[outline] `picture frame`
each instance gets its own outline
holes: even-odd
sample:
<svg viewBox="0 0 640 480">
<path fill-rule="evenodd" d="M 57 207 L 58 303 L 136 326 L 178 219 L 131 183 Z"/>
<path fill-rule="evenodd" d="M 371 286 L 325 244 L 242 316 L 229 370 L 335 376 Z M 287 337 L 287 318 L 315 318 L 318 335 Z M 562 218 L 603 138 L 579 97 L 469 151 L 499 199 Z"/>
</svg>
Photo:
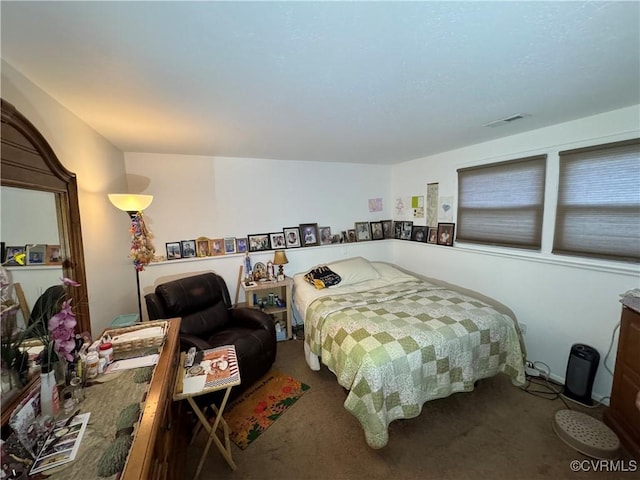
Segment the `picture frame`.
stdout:
<svg viewBox="0 0 640 480">
<path fill-rule="evenodd" d="M 182 258 L 182 251 L 180 242 L 168 242 L 166 244 L 167 260 L 173 260 Z"/>
<path fill-rule="evenodd" d="M 273 250 L 282 249 L 286 248 L 285 236 L 284 232 L 274 232 L 269 234 L 271 247 Z"/>
<path fill-rule="evenodd" d="M 371 240 L 371 230 L 369 222 L 355 222 L 354 226 L 356 233 L 356 241 L 359 242 L 367 241 Z"/>
<path fill-rule="evenodd" d="M 340 242 L 338 243 L 348 243 L 348 239 L 347 232 L 345 229 L 345 231 L 341 231 L 340 236 Z"/>
<path fill-rule="evenodd" d="M 300 238 L 300 231 L 299 227 L 290 227 L 286 228 L 283 228 L 283 232 L 285 237 L 286 248 L 296 248 L 301 247 Z"/>
<path fill-rule="evenodd" d="M 7 251 L 6 250 L 6 246 L 4 241 L 0 241 L 0 264 L 4 265 L 4 264 L 6 260 L 6 255 Z"/>
<path fill-rule="evenodd" d="M 317 223 L 308 223 L 299 225 L 300 231 L 300 235 L 301 245 L 304 247 L 315 246 L 319 245 L 318 231 L 318 227 Z"/>
<path fill-rule="evenodd" d="M 236 243 L 236 253 L 246 253 L 248 250 L 248 242 L 247 238 L 237 238 L 235 239 Z"/>
<path fill-rule="evenodd" d="M 383 238 L 386 239 L 390 239 L 394 238 L 393 221 L 391 220 L 383 220 L 382 222 L 381 220 L 383 231 Z"/>
<path fill-rule="evenodd" d="M 47 245 L 46 248 L 45 260 L 45 264 L 50 265 L 62 265 L 62 253 L 60 245 Z"/>
<path fill-rule="evenodd" d="M 438 239 L 437 231 L 437 227 L 428 227 L 427 238 L 427 243 L 432 244 L 437 244 L 437 237 Z"/>
<path fill-rule="evenodd" d="M 438 223 L 437 232 L 437 245 L 453 246 L 455 230 L 455 223 Z"/>
<path fill-rule="evenodd" d="M 427 227 L 425 226 L 419 226 L 415 225 L 412 227 L 411 240 L 413 241 L 422 243 L 426 243 L 427 237 Z"/>
<path fill-rule="evenodd" d="M 394 224 L 394 236 L 393 238 L 397 239 L 401 239 L 402 237 L 402 232 L 403 222 L 401 221 L 395 221 Z"/>
<path fill-rule="evenodd" d="M 196 244 L 195 240 L 183 240 L 180 243 L 181 247 L 182 258 L 189 258 L 196 257 Z"/>
<path fill-rule="evenodd" d="M 211 239 L 210 243 L 211 253 L 212 256 L 220 256 L 225 255 L 224 239 L 222 238 L 214 238 L 216 239 Z"/>
<path fill-rule="evenodd" d="M 26 264 L 25 251 L 25 246 L 7 246 L 5 258 L 6 258 L 5 265 L 10 266 L 22 266 Z"/>
<path fill-rule="evenodd" d="M 196 239 L 196 249 L 198 257 L 206 257 L 211 255 L 210 239 L 206 237 L 200 237 Z"/>
<path fill-rule="evenodd" d="M 265 233 L 260 234 L 256 234 L 248 235 L 248 248 L 249 252 L 267 251 L 271 249 L 269 237 L 269 234 Z"/>
<path fill-rule="evenodd" d="M 413 221 L 403 221 L 402 224 L 401 237 L 399 237 L 403 240 L 411 240 L 411 237 L 413 225 Z"/>
<path fill-rule="evenodd" d="M 348 229 L 347 232 L 347 243 L 355 243 L 357 240 L 356 234 L 356 230 L 354 229 Z"/>
<path fill-rule="evenodd" d="M 373 240 L 383 240 L 384 236 L 383 225 L 381 221 L 377 221 L 375 222 L 370 222 L 371 234 L 372 241 Z"/>
<path fill-rule="evenodd" d="M 332 238 L 331 232 L 331 228 L 329 227 L 319 227 L 319 231 L 320 245 L 328 245 L 332 243 L 333 243 Z"/>
<path fill-rule="evenodd" d="M 225 254 L 232 254 L 236 253 L 236 238 L 234 237 L 225 237 L 224 240 L 224 250 Z"/>
<path fill-rule="evenodd" d="M 45 265 L 46 249 L 46 244 L 32 244 L 26 246 L 26 265 Z"/>
</svg>

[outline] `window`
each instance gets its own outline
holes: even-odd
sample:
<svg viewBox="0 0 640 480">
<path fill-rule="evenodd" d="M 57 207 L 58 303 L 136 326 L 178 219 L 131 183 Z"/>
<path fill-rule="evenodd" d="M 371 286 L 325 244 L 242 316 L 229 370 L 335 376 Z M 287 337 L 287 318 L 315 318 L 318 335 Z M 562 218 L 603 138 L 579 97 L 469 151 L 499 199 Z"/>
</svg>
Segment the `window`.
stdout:
<svg viewBox="0 0 640 480">
<path fill-rule="evenodd" d="M 560 169 L 558 199 L 553 253 L 558 253 L 637 262 L 640 262 L 640 139 L 560 152 Z"/>
<path fill-rule="evenodd" d="M 458 188 L 457 241 L 531 249 L 540 249 L 541 244 L 546 162 L 546 154 L 499 163 L 466 168 L 458 170 Z"/>
</svg>

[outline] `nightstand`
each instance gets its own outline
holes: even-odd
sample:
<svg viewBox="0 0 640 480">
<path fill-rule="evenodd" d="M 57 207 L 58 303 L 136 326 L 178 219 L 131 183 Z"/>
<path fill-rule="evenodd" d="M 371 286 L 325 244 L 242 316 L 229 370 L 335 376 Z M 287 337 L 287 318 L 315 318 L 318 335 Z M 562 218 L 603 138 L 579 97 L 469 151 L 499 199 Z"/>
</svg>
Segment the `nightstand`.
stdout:
<svg viewBox="0 0 640 480">
<path fill-rule="evenodd" d="M 292 338 L 292 329 L 291 306 L 293 281 L 290 277 L 286 277 L 281 281 L 262 281 L 252 282 L 252 286 L 247 286 L 245 282 L 241 282 L 245 295 L 247 306 L 251 308 L 261 308 L 261 301 L 264 305 L 261 309 L 266 313 L 273 316 L 276 322 L 279 322 L 285 332 L 284 336 L 277 335 L 278 341 Z M 284 302 L 284 306 L 270 305 L 269 300 L 270 295 L 277 296 L 280 301 Z"/>
</svg>

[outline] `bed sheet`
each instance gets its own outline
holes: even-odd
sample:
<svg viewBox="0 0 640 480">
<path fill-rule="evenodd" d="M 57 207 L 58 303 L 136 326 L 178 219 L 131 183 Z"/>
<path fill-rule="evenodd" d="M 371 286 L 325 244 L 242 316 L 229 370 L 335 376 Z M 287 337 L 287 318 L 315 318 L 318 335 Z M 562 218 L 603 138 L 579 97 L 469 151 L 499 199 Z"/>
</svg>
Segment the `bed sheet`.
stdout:
<svg viewBox="0 0 640 480">
<path fill-rule="evenodd" d="M 514 317 L 500 311 L 510 311 L 502 305 L 493 306 L 481 299 L 462 293 L 449 285 L 432 282 L 371 262 L 382 271 L 381 278 L 363 285 L 326 289 L 311 293 L 301 284 L 295 295 L 296 308 L 305 312 L 305 350 L 311 358 L 320 359 L 336 376 L 340 385 L 350 391 L 344 405 L 361 423 L 367 443 L 374 448 L 382 448 L 388 441 L 388 425 L 393 419 L 417 417 L 426 401 L 447 396 L 455 392 L 472 390 L 475 381 L 503 372 L 511 377 L 514 384 L 524 384 L 524 345 Z"/>
</svg>

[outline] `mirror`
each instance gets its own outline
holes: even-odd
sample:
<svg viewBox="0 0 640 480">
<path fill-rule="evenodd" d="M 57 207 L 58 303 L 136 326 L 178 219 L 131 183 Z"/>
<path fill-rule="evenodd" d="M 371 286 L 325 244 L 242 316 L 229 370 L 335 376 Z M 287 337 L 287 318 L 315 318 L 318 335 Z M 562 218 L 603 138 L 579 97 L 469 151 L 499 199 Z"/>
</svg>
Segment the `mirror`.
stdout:
<svg viewBox="0 0 640 480">
<path fill-rule="evenodd" d="M 43 195 L 52 199 L 54 205 L 43 206 L 44 211 L 53 207 L 49 212 L 55 212 L 56 216 L 55 220 L 46 219 L 48 225 L 57 224 L 57 242 L 60 246 L 61 266 L 54 268 L 55 274 L 73 279 L 82 285 L 72 290 L 74 310 L 78 323 L 76 328 L 78 332 L 91 331 L 81 230 L 76 177 L 62 165 L 45 139 L 33 125 L 9 103 L 2 99 L 1 104 L 2 137 L 0 186 L 12 188 L 6 191 L 18 195 Z M 26 269 L 20 271 L 20 282 L 25 290 L 36 291 L 45 290 L 49 285 L 39 285 L 38 283 L 49 279 L 38 279 L 39 275 L 35 274 L 31 280 L 29 267 L 17 267 Z M 2 405 L 2 427 L 7 424 L 10 414 L 24 395 L 17 395 L 12 401 Z M 24 387 L 24 392 L 32 388 L 38 377 Z M 52 283 L 59 283 L 59 276 Z M 4 189 L 2 200 L 6 201 Z M 38 270 L 47 270 L 46 266 Z M 21 190 L 16 193 L 13 189 Z"/>
<path fill-rule="evenodd" d="M 26 244 L 35 245 L 31 252 L 37 257 L 42 250 L 46 253 L 40 260 L 41 264 L 36 263 L 25 266 L 12 266 L 13 261 L 3 262 L 12 282 L 20 285 L 21 292 L 24 296 L 24 306 L 27 311 L 31 311 L 40 295 L 50 286 L 59 284 L 62 276 L 62 266 L 57 258 L 51 258 L 59 248 L 60 238 L 57 217 L 55 193 L 4 186 L 0 186 L 0 223 L 5 256 L 8 250 L 11 255 L 14 250 L 24 248 Z M 22 328 L 29 322 L 21 308 L 17 313 L 17 324 Z"/>
</svg>

